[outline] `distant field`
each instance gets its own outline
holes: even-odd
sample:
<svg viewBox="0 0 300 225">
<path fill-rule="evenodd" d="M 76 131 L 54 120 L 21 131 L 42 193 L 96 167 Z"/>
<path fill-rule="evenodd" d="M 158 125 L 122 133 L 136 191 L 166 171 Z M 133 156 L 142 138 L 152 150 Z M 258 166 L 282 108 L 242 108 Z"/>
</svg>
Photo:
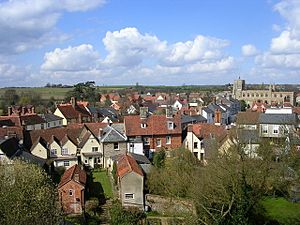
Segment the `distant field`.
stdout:
<svg viewBox="0 0 300 225">
<path fill-rule="evenodd" d="M 16 90 L 18 95 L 20 95 L 23 93 L 21 92 L 26 92 L 31 91 L 36 93 L 40 95 L 42 99 L 46 99 L 45 100 L 52 98 L 50 97 L 53 97 L 58 100 L 64 99 L 67 92 L 73 89 L 71 88 L 49 88 L 43 87 L 41 88 L 1 88 L 0 91 L 0 96 L 2 96 L 7 89 L 14 89 Z"/>
</svg>

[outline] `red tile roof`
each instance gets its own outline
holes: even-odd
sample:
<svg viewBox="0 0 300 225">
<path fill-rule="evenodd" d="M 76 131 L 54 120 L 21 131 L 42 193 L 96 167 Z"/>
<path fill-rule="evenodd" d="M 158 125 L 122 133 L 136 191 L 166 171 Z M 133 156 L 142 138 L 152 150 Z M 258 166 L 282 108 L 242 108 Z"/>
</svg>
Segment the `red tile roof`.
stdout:
<svg viewBox="0 0 300 225">
<path fill-rule="evenodd" d="M 124 121 L 126 133 L 127 136 L 153 135 L 160 135 L 177 134 L 181 134 L 181 116 L 180 114 L 176 114 L 171 118 L 167 118 L 166 115 L 151 115 L 144 119 L 139 116 L 141 115 L 132 115 L 126 116 L 124 117 Z M 168 129 L 168 121 L 173 122 L 174 124 L 174 129 Z M 146 128 L 142 128 L 141 123 L 146 124 Z"/>
<path fill-rule="evenodd" d="M 227 135 L 227 132 L 224 126 L 219 126 L 212 124 L 203 123 L 201 124 L 193 124 L 193 132 L 197 137 L 201 137 L 205 139 L 206 138 L 214 137 L 218 138 L 222 138 Z"/>
<path fill-rule="evenodd" d="M 65 117 L 65 118 L 70 119 L 78 119 L 79 117 L 80 114 L 81 116 L 82 117 L 91 117 L 90 113 L 87 110 L 83 105 L 77 105 L 74 107 L 73 108 L 71 104 L 65 104 L 61 105 L 57 105 L 59 106 L 57 107 Z"/>
<path fill-rule="evenodd" d="M 117 161 L 117 173 L 119 177 L 122 177 L 127 174 L 131 172 L 134 172 L 142 176 L 143 176 L 143 174 L 142 170 L 136 161 L 132 156 L 125 154 L 126 155 L 122 155 Z"/>
<path fill-rule="evenodd" d="M 6 137 L 4 136 L 12 137 L 10 136 L 15 136 L 20 139 L 23 139 L 23 131 L 22 127 L 12 126 L 8 126 L 6 127 L 1 127 L 0 130 L 0 139 L 4 139 Z"/>
<path fill-rule="evenodd" d="M 67 183 L 72 180 L 75 181 L 84 186 L 85 186 L 87 177 L 86 172 L 84 170 L 80 169 L 80 168 L 77 164 L 73 166 L 66 170 L 61 178 L 61 180 L 58 187 L 60 187 L 59 188 Z M 75 179 L 75 174 L 78 174 L 79 176 L 79 180 L 77 181 Z"/>
<path fill-rule="evenodd" d="M 102 129 L 106 127 L 109 124 L 105 123 L 86 123 L 85 126 L 86 126 L 88 130 L 90 130 L 95 137 L 99 137 L 99 129 L 102 128 Z"/>
</svg>

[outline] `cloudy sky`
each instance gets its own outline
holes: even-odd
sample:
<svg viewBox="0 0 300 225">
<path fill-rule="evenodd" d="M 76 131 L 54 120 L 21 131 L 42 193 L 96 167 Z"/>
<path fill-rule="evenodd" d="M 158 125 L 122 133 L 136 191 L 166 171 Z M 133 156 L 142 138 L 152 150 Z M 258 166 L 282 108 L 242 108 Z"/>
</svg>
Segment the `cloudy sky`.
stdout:
<svg viewBox="0 0 300 225">
<path fill-rule="evenodd" d="M 249 83 L 300 83 L 300 0 L 138 0 L 0 0 L 0 86 L 43 86 L 47 83 L 73 84 L 93 79 L 97 85 L 141 84 L 162 85 L 202 84 L 222 84 L 231 82 L 239 76 Z"/>
</svg>

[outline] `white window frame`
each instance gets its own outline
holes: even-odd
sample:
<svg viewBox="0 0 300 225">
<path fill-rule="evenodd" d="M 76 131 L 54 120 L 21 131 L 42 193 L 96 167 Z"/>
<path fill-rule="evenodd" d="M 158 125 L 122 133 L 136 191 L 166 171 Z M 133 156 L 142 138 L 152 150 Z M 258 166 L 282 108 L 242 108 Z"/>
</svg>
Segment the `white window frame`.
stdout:
<svg viewBox="0 0 300 225">
<path fill-rule="evenodd" d="M 273 134 L 279 134 L 279 125 L 273 125 Z"/>
<path fill-rule="evenodd" d="M 124 199 L 129 200 L 133 200 L 134 198 L 134 193 L 124 193 Z M 130 197 L 131 196 L 133 197 Z"/>
<path fill-rule="evenodd" d="M 145 123 L 141 123 L 141 128 L 146 128 L 147 126 L 147 124 Z"/>
<path fill-rule="evenodd" d="M 144 145 L 150 145 L 150 139 L 147 137 L 145 137 L 144 140 Z"/>
<path fill-rule="evenodd" d="M 64 160 L 63 163 L 64 167 L 66 167 L 70 166 L 70 161 L 68 160 Z"/>
<path fill-rule="evenodd" d="M 68 155 L 69 153 L 68 148 L 62 148 L 62 155 Z"/>
<path fill-rule="evenodd" d="M 162 145 L 162 141 L 159 137 L 157 140 L 156 138 L 156 147 L 161 147 Z"/>
<path fill-rule="evenodd" d="M 166 144 L 171 144 L 172 139 L 171 136 L 166 136 Z"/>
<path fill-rule="evenodd" d="M 168 121 L 167 124 L 167 126 L 169 130 L 173 130 L 174 128 L 174 122 L 170 121 Z"/>
<path fill-rule="evenodd" d="M 197 141 L 193 143 L 193 147 L 194 149 L 198 149 L 199 147 L 198 142 Z M 195 148 L 195 146 L 196 146 L 196 147 Z"/>
<path fill-rule="evenodd" d="M 50 150 L 51 155 L 57 155 L 57 149 L 54 148 Z"/>
<path fill-rule="evenodd" d="M 92 152 L 98 152 L 99 148 L 97 147 L 92 147 Z"/>
<path fill-rule="evenodd" d="M 114 148 L 115 152 L 116 151 L 120 150 L 119 145 L 118 141 L 117 143 L 116 141 L 114 144 L 113 142 Z M 115 145 L 117 145 L 117 149 L 116 146 Z"/>
<path fill-rule="evenodd" d="M 268 134 L 268 125 L 264 125 L 263 123 L 262 128 L 262 133 L 264 134 Z"/>
<path fill-rule="evenodd" d="M 73 196 L 73 189 L 69 189 L 69 196 Z"/>
</svg>

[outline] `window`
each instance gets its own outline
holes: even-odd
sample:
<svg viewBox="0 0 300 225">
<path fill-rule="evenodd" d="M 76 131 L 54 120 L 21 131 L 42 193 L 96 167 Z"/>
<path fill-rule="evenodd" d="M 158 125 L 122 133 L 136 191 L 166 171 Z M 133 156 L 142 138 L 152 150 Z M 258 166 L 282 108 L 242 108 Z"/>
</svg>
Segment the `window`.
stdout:
<svg viewBox="0 0 300 225">
<path fill-rule="evenodd" d="M 169 130 L 174 129 L 174 123 L 170 121 L 167 122 L 168 129 L 171 129 Z"/>
<path fill-rule="evenodd" d="M 129 147 L 132 151 L 134 148 L 134 143 L 129 143 Z"/>
<path fill-rule="evenodd" d="M 56 126 L 56 122 L 54 122 L 54 126 Z"/>
<path fill-rule="evenodd" d="M 132 193 L 125 193 L 125 199 L 134 199 L 134 194 Z"/>
<path fill-rule="evenodd" d="M 156 139 L 156 147 L 161 147 L 161 139 Z"/>
<path fill-rule="evenodd" d="M 88 164 L 88 160 L 86 158 L 85 160 L 85 164 Z"/>
<path fill-rule="evenodd" d="M 72 196 L 73 194 L 73 190 L 71 188 L 69 191 L 69 195 Z"/>
<path fill-rule="evenodd" d="M 144 144 L 146 145 L 150 145 L 150 141 L 149 138 L 144 138 Z"/>
<path fill-rule="evenodd" d="M 171 136 L 166 136 L 166 144 L 171 144 Z"/>
<path fill-rule="evenodd" d="M 92 152 L 98 152 L 98 147 L 92 147 Z"/>
<path fill-rule="evenodd" d="M 204 153 L 200 153 L 200 160 L 203 161 L 204 159 Z"/>
<path fill-rule="evenodd" d="M 47 127 L 49 128 L 50 127 L 50 123 L 47 123 Z"/>
<path fill-rule="evenodd" d="M 198 149 L 198 142 L 194 142 L 194 149 Z"/>
<path fill-rule="evenodd" d="M 57 149 L 51 149 L 50 151 L 51 155 L 57 155 Z"/>
<path fill-rule="evenodd" d="M 68 155 L 68 148 L 62 148 L 62 155 Z"/>
<path fill-rule="evenodd" d="M 70 166 L 70 162 L 68 161 L 63 161 L 64 167 L 66 167 Z"/>
<path fill-rule="evenodd" d="M 145 123 L 141 123 L 141 128 L 146 128 L 147 125 Z"/>
<path fill-rule="evenodd" d="M 262 132 L 263 134 L 267 134 L 268 132 L 268 126 L 267 125 L 263 125 L 262 128 Z"/>
<path fill-rule="evenodd" d="M 276 129 L 274 129 L 273 132 L 273 134 L 278 134 L 279 131 Z"/>
<path fill-rule="evenodd" d="M 100 164 L 101 162 L 101 160 L 99 156 L 97 159 L 97 163 Z"/>
<path fill-rule="evenodd" d="M 279 125 L 273 125 L 273 134 L 278 134 L 279 132 Z"/>
<path fill-rule="evenodd" d="M 114 143 L 114 150 L 119 150 L 119 143 Z"/>
</svg>

